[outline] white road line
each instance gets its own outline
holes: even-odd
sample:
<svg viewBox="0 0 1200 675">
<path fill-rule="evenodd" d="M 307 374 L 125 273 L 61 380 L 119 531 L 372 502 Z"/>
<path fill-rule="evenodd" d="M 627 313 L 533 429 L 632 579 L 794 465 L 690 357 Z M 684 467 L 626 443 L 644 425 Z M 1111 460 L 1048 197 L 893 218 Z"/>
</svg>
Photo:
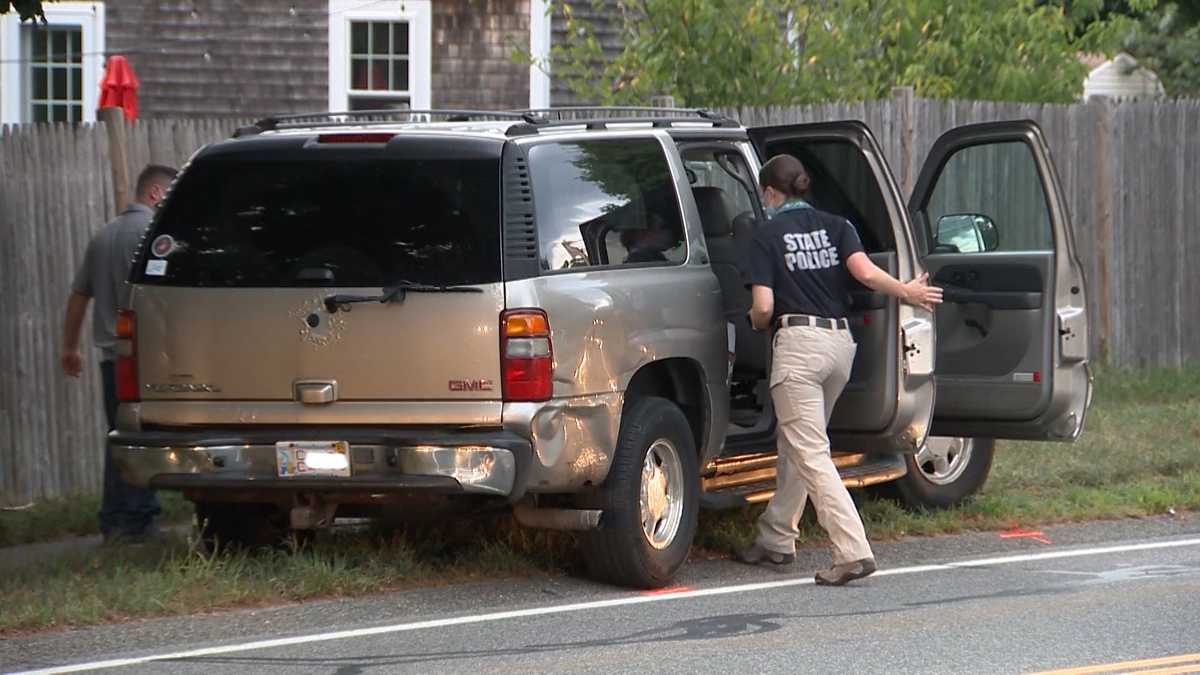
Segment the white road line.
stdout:
<svg viewBox="0 0 1200 675">
<path fill-rule="evenodd" d="M 19 673 L 13 675 L 35 675 L 78 672 L 144 664 L 154 662 L 211 656 L 303 644 L 429 629 L 608 608 L 750 592 L 796 586 L 813 585 L 813 579 L 809 576 L 776 581 L 735 585 L 652 595 L 643 594 L 624 596 L 612 599 L 464 616 L 256 641 L 175 652 L 76 664 Z M 1158 542 L 1045 552 L 886 569 L 876 573 L 877 577 L 1033 562 L 1047 560 L 1101 555 L 1200 545 L 1200 537 Z"/>
</svg>

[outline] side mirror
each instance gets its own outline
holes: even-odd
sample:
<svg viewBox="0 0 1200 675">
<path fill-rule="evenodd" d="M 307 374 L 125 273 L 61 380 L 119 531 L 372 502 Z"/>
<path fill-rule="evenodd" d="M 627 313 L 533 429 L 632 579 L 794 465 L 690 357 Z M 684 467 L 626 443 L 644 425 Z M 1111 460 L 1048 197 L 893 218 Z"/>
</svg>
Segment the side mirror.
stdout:
<svg viewBox="0 0 1200 675">
<path fill-rule="evenodd" d="M 936 249 L 962 253 L 987 252 L 997 250 L 999 242 L 998 230 L 989 216 L 978 214 L 949 214 L 938 218 L 935 234 Z"/>
</svg>

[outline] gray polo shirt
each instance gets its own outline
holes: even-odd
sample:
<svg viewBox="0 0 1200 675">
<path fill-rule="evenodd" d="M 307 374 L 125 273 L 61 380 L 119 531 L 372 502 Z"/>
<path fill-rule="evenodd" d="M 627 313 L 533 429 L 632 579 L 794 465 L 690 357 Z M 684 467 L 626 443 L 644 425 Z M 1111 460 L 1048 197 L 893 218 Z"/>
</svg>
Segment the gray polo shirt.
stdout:
<svg viewBox="0 0 1200 675">
<path fill-rule="evenodd" d="M 115 332 L 117 311 L 128 304 L 130 287 L 127 281 L 134 256 L 154 213 L 153 208 L 134 201 L 113 221 L 106 224 L 90 241 L 85 256 L 72 284 L 73 292 L 95 299 L 93 309 L 94 343 L 102 352 L 102 361 L 114 361 L 116 338 Z"/>
</svg>

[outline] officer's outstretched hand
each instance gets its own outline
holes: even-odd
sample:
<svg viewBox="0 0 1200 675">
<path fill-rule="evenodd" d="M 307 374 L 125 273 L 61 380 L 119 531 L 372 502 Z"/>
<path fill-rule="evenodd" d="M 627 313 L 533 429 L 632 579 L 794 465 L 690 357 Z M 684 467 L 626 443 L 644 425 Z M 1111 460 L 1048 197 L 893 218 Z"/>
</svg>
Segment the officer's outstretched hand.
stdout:
<svg viewBox="0 0 1200 675">
<path fill-rule="evenodd" d="M 943 290 L 939 287 L 928 285 L 929 276 L 927 272 L 904 284 L 905 295 L 903 299 L 906 303 L 920 307 L 933 312 L 934 305 L 941 304 L 943 300 Z"/>
</svg>

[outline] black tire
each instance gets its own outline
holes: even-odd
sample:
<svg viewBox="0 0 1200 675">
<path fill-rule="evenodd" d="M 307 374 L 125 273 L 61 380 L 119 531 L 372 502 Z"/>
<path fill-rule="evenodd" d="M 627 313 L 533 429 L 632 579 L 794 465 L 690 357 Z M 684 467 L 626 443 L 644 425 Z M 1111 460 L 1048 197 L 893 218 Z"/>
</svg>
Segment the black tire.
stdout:
<svg viewBox="0 0 1200 675">
<path fill-rule="evenodd" d="M 950 482 L 939 484 L 930 479 L 926 472 L 931 467 L 922 468 L 917 462 L 917 455 L 906 456 L 907 474 L 886 486 L 906 507 L 917 510 L 943 509 L 957 506 L 976 493 L 984 484 L 989 474 L 994 452 L 994 439 L 980 438 L 965 439 L 970 443 L 970 456 L 964 460 L 966 464 L 959 475 Z"/>
<path fill-rule="evenodd" d="M 195 506 L 196 516 L 195 524 L 200 544 L 208 551 L 233 549 L 254 551 L 262 549 L 289 550 L 296 543 L 303 545 L 311 539 L 311 531 L 297 531 L 290 528 L 287 512 L 272 504 L 197 502 Z"/>
<path fill-rule="evenodd" d="M 600 527 L 580 537 L 580 548 L 590 575 L 598 580 L 635 588 L 659 588 L 670 583 L 678 569 L 686 560 L 696 531 L 700 498 L 700 485 L 695 441 L 685 416 L 675 404 L 663 398 L 647 397 L 630 403 L 624 412 L 614 458 L 596 505 L 603 510 Z M 682 515 L 673 536 L 662 541 L 663 548 L 654 547 L 642 526 L 640 501 L 643 468 L 648 453 L 659 440 L 666 440 L 674 447 L 682 469 Z"/>
</svg>

